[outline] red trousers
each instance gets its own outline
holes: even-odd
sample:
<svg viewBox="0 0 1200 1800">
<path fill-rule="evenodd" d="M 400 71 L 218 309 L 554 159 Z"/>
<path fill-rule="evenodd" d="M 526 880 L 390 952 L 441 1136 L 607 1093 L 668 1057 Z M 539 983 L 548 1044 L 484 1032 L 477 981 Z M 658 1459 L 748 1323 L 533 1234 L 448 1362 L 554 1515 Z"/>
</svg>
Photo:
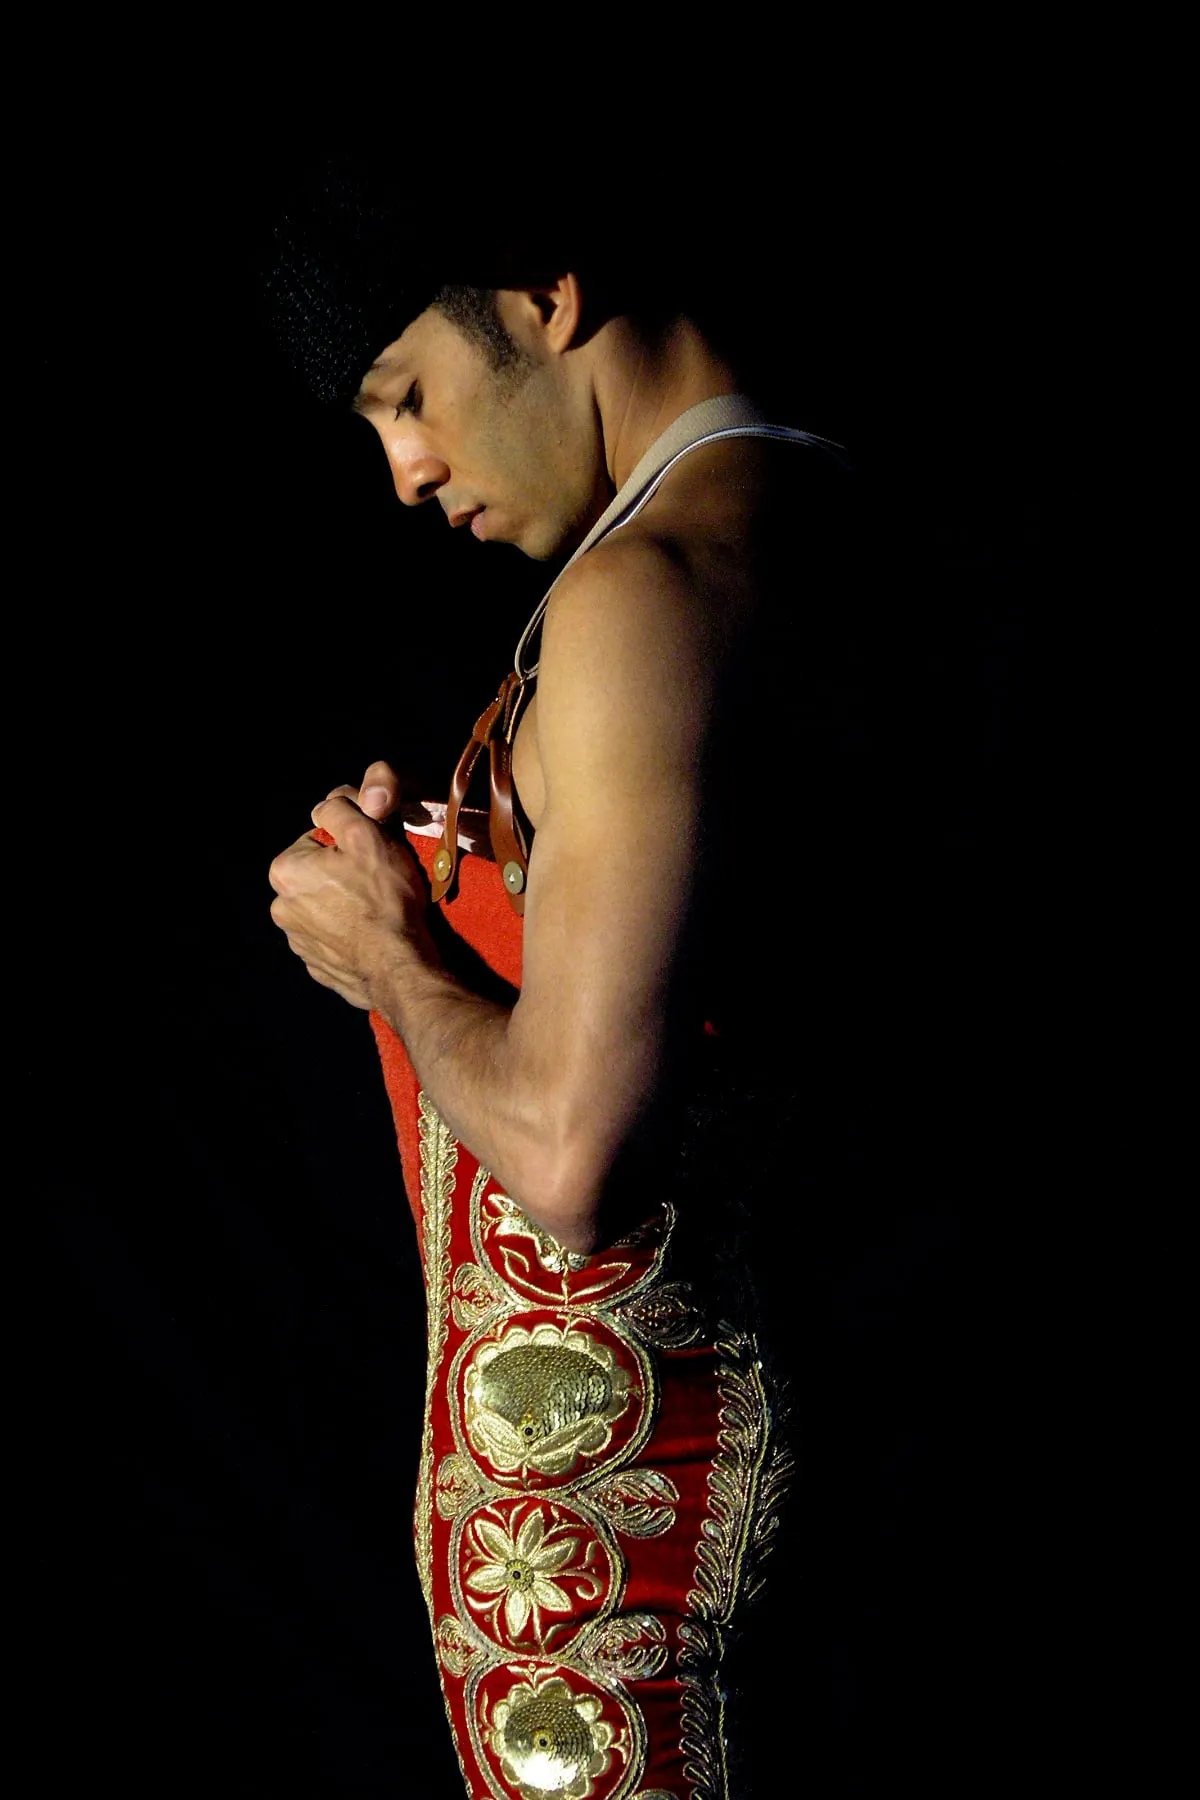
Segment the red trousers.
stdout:
<svg viewBox="0 0 1200 1800">
<path fill-rule="evenodd" d="M 728 1789 L 720 1675 L 723 1645 L 770 1541 L 788 1470 L 788 1454 L 774 1442 L 770 1407 L 752 1334 L 711 1320 L 690 1284 L 672 1278 L 672 1239 L 685 1227 L 666 1192 L 638 1231 L 590 1256 L 569 1254 L 529 1220 L 447 1128 L 420 1089 L 401 1043 L 382 1019 L 373 1016 L 422 1254 L 429 1309 L 426 1412 L 415 1515 L 416 1551 L 450 1724 L 469 1795 L 574 1800 L 726 1800 Z M 503 979 L 520 986 L 520 928 L 493 862 L 466 854 L 447 920 Z M 428 869 L 435 840 L 410 839 Z"/>
</svg>

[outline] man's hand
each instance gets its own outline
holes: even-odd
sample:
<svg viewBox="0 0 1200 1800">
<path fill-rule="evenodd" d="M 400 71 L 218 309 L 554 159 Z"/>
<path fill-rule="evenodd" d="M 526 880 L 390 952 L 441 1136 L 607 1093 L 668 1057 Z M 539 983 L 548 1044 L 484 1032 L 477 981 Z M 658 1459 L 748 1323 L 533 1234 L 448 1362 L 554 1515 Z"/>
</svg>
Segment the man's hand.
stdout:
<svg viewBox="0 0 1200 1800">
<path fill-rule="evenodd" d="M 380 825 L 398 806 L 402 784 L 387 763 L 372 763 L 359 789 L 341 785 L 312 810 L 313 824 L 334 840 L 329 845 L 307 832 L 272 862 L 268 878 L 277 895 L 270 912 L 314 980 L 363 1010 L 376 1004 L 371 987 L 408 952 L 436 962 L 426 925 L 428 890 L 422 871 L 406 845 L 393 839 Z"/>
</svg>

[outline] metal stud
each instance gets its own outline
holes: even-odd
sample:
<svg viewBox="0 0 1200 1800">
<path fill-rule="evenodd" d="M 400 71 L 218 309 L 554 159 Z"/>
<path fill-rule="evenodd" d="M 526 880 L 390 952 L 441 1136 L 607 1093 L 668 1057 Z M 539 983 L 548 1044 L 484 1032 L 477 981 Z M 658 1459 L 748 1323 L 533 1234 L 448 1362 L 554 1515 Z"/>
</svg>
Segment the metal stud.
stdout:
<svg viewBox="0 0 1200 1800">
<path fill-rule="evenodd" d="M 433 864 L 434 874 L 438 880 L 444 880 L 450 873 L 452 860 L 449 850 L 443 846 L 435 856 Z"/>
<path fill-rule="evenodd" d="M 521 893 L 525 885 L 525 875 L 519 864 L 514 859 L 505 864 L 503 871 L 503 879 L 507 889 L 512 895 Z"/>
</svg>

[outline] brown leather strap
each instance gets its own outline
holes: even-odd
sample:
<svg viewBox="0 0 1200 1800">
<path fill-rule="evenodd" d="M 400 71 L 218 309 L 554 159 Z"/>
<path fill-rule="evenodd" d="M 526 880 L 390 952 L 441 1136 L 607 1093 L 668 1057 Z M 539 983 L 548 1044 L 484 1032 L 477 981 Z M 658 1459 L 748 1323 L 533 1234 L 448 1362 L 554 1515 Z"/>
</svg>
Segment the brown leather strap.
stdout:
<svg viewBox="0 0 1200 1800">
<path fill-rule="evenodd" d="M 515 674 L 507 675 L 495 700 L 480 716 L 456 768 L 447 805 L 443 831 L 433 866 L 432 898 L 435 903 L 452 896 L 459 856 L 457 827 L 459 811 L 464 802 L 482 750 L 489 750 L 490 780 L 489 830 L 494 854 L 515 912 L 523 915 L 528 862 L 528 838 L 511 780 L 511 746 L 526 682 Z"/>
<path fill-rule="evenodd" d="M 456 876 L 459 852 L 457 830 L 458 814 L 467 794 L 480 753 L 489 743 L 497 722 L 501 718 L 507 678 L 498 696 L 476 721 L 471 737 L 460 758 L 454 774 L 448 799 L 442 836 L 433 862 L 432 900 L 441 901 L 450 892 Z"/>
<path fill-rule="evenodd" d="M 518 914 L 523 915 L 528 865 L 527 842 L 511 780 L 511 750 L 509 744 L 501 735 L 492 738 L 490 749 L 490 834 L 493 852 L 512 906 Z"/>
</svg>

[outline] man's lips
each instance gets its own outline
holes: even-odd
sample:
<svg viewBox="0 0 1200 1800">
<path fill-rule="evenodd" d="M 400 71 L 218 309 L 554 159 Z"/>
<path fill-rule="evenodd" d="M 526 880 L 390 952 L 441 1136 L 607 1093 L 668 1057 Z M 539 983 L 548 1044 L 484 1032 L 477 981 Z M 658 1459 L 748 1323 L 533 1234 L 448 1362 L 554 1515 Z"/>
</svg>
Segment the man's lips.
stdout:
<svg viewBox="0 0 1200 1800">
<path fill-rule="evenodd" d="M 475 506 L 458 509 L 448 514 L 449 523 L 454 530 L 470 524 L 474 530 L 474 522 L 485 509 L 481 506 Z"/>
</svg>

